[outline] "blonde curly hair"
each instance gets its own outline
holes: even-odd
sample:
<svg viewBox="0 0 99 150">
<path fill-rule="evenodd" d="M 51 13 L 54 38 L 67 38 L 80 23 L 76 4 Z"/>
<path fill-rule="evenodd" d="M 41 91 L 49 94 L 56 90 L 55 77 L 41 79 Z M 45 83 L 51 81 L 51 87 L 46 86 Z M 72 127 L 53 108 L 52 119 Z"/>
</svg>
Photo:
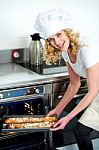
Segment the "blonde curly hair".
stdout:
<svg viewBox="0 0 99 150">
<path fill-rule="evenodd" d="M 44 59 L 47 65 L 48 64 L 55 63 L 59 58 L 60 50 L 59 50 L 55 48 L 50 44 L 48 40 L 45 40 L 45 50 L 43 55 L 44 57 Z M 70 29 L 67 28 L 63 30 L 66 34 L 70 40 L 70 45 L 69 46 L 72 51 L 72 54 L 76 55 L 79 49 L 79 48 L 83 46 L 79 41 L 80 33 L 78 32 L 74 32 L 72 31 L 74 30 Z"/>
</svg>

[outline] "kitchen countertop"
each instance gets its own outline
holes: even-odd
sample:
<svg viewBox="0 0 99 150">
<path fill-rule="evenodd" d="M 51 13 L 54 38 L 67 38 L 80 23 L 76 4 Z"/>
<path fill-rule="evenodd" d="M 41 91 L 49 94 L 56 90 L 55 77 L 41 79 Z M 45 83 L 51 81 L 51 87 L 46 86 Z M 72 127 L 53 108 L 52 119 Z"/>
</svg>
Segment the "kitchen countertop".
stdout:
<svg viewBox="0 0 99 150">
<path fill-rule="evenodd" d="M 52 74 L 48 75 L 44 75 L 38 74 L 32 71 L 17 64 L 13 63 L 7 63 L 3 64 L 0 64 L 0 89 L 4 89 L 9 88 L 18 87 L 28 85 L 32 85 L 46 83 L 52 82 L 56 80 L 60 80 L 60 78 L 64 78 L 64 77 L 68 76 L 68 72 Z"/>
</svg>

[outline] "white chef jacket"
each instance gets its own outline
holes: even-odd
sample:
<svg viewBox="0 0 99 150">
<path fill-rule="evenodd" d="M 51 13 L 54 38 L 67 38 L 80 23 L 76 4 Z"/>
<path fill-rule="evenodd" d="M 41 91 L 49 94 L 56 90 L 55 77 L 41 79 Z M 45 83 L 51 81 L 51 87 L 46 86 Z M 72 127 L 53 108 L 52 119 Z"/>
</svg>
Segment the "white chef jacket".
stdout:
<svg viewBox="0 0 99 150">
<path fill-rule="evenodd" d="M 77 56 L 76 63 L 74 64 L 70 61 L 67 51 L 66 49 L 66 51 L 62 51 L 62 55 L 65 61 L 69 63 L 74 71 L 75 72 L 80 76 L 86 78 L 86 68 L 88 68 L 94 65 L 98 62 L 99 62 L 99 44 L 98 44 L 99 42 L 91 38 L 87 37 L 81 37 L 80 40 L 81 43 L 85 45 L 87 45 L 79 49 Z M 92 101 L 92 102 L 87 108 L 79 120 L 79 122 L 98 131 L 99 131 L 99 95 L 98 95 L 95 100 Z M 98 82 L 97 84 L 99 84 Z"/>
</svg>

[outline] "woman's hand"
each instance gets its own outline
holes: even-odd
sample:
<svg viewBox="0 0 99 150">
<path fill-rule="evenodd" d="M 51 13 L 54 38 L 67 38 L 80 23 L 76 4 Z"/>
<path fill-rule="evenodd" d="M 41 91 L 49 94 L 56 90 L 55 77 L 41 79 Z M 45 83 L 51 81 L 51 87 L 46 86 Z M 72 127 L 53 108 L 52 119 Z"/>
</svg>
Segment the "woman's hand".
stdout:
<svg viewBox="0 0 99 150">
<path fill-rule="evenodd" d="M 54 109 L 48 112 L 47 116 L 56 116 L 58 119 L 59 115 L 59 111 L 57 111 L 54 107 Z"/>
<path fill-rule="evenodd" d="M 66 116 L 67 117 L 64 117 L 57 121 L 53 126 L 54 127 L 49 130 L 53 131 L 56 131 L 62 129 L 64 129 L 67 124 L 68 124 L 69 120 L 70 119 Z"/>
</svg>

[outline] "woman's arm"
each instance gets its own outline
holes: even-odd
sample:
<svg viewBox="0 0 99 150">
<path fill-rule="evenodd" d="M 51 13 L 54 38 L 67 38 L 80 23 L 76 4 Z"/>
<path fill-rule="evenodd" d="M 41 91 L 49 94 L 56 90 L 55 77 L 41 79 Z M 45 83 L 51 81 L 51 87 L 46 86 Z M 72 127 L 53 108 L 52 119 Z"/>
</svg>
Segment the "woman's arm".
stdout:
<svg viewBox="0 0 99 150">
<path fill-rule="evenodd" d="M 98 94 L 99 92 L 99 63 L 98 63 L 93 66 L 87 69 L 86 70 L 87 80 L 88 88 L 88 92 L 80 102 L 73 110 L 73 111 L 70 112 L 72 113 L 69 113 L 68 117 L 71 119 L 75 116 L 80 112 L 86 108 L 95 98 Z"/>
<path fill-rule="evenodd" d="M 88 92 L 79 103 L 68 115 L 62 118 L 52 127 L 55 127 L 51 130 L 53 131 L 60 130 L 58 129 L 63 129 L 70 120 L 80 112 L 83 110 L 95 99 L 99 92 L 99 63 L 98 63 L 93 66 L 87 69 L 86 70 L 87 79 L 88 87 Z"/>
<path fill-rule="evenodd" d="M 74 96 L 77 92 L 80 86 L 80 78 L 73 70 L 69 64 L 68 62 L 66 65 L 67 67 L 70 79 L 70 82 L 68 87 L 63 97 L 56 107 L 55 110 L 56 114 L 59 115 L 68 104 L 73 98 Z"/>
</svg>

